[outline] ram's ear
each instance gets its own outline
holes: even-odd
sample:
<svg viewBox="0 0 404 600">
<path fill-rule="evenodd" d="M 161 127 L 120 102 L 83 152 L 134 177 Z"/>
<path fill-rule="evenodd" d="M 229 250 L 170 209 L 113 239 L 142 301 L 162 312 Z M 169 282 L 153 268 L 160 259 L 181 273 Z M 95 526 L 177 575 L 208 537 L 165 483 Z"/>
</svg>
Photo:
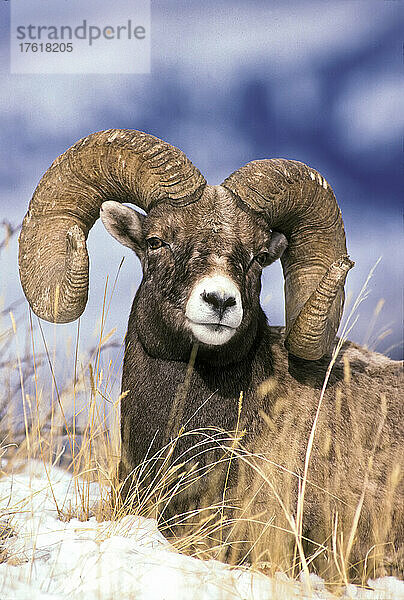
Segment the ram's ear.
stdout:
<svg viewBox="0 0 404 600">
<path fill-rule="evenodd" d="M 271 257 L 271 263 L 280 258 L 287 247 L 288 243 L 287 239 L 284 234 L 276 231 L 272 231 L 270 242 L 268 247 L 268 251 Z"/>
<path fill-rule="evenodd" d="M 101 219 L 107 231 L 122 244 L 132 249 L 139 257 L 143 256 L 145 249 L 145 243 L 143 231 L 143 222 L 145 216 L 126 206 L 114 201 L 106 201 L 101 205 L 100 212 Z"/>
</svg>

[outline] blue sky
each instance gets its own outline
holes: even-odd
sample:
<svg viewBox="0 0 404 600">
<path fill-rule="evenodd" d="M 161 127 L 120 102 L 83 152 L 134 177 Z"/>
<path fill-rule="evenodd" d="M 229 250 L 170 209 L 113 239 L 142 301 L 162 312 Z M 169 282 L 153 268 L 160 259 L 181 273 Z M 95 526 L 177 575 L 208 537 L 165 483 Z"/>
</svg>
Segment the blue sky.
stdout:
<svg viewBox="0 0 404 600">
<path fill-rule="evenodd" d="M 2 82 L 0 90 L 0 171 L 1 217 L 16 223 L 21 221 L 35 186 L 54 158 L 77 140 L 93 131 L 109 128 L 131 128 L 147 131 L 181 148 L 212 184 L 220 183 L 231 171 L 256 158 L 285 157 L 308 163 L 323 174 L 334 189 L 344 216 L 349 252 L 356 264 L 347 281 L 347 295 L 356 297 L 372 266 L 383 256 L 373 275 L 367 299 L 360 305 L 358 321 L 350 337 L 361 344 L 368 339 L 370 345 L 397 358 L 403 353 L 399 343 L 402 337 L 401 178 L 404 81 L 402 75 L 402 33 L 404 14 L 402 2 L 374 0 L 304 1 L 180 1 L 152 1 L 151 22 L 151 74 L 140 75 L 10 75 L 8 61 L 8 2 L 0 2 L 0 66 Z M 137 260 L 118 244 L 97 224 L 89 238 L 91 265 L 90 300 L 81 324 L 91 337 L 100 311 L 106 274 L 113 278 L 123 255 L 127 256 L 111 307 L 110 324 L 118 327 L 117 336 L 123 336 L 132 296 L 141 278 Z M 271 323 L 283 323 L 283 287 L 280 265 L 274 265 L 265 272 L 263 297 Z M 7 304 L 21 294 L 17 273 L 15 242 L 1 258 L 1 291 Z M 385 302 L 372 331 L 372 314 L 381 298 Z M 389 328 L 392 333 L 376 343 L 377 335 Z M 100 9 L 111 15 L 111 3 L 100 3 Z"/>
</svg>

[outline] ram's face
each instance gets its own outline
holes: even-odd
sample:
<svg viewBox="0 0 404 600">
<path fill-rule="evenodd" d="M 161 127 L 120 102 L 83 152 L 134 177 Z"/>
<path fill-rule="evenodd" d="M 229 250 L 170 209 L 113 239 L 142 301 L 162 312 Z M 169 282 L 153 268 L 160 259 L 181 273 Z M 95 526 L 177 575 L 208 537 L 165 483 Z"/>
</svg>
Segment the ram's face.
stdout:
<svg viewBox="0 0 404 600">
<path fill-rule="evenodd" d="M 206 346 L 222 346 L 235 336 L 244 334 L 258 315 L 262 268 L 278 258 L 286 246 L 286 239 L 280 234 L 272 232 L 263 218 L 239 208 L 229 192 L 219 186 L 208 186 L 199 202 L 180 208 L 161 203 L 145 217 L 128 208 L 114 202 L 104 203 L 101 217 L 108 230 L 121 242 L 133 248 L 141 260 L 144 274 L 139 299 L 143 305 L 143 315 L 148 309 L 170 329 Z"/>
</svg>

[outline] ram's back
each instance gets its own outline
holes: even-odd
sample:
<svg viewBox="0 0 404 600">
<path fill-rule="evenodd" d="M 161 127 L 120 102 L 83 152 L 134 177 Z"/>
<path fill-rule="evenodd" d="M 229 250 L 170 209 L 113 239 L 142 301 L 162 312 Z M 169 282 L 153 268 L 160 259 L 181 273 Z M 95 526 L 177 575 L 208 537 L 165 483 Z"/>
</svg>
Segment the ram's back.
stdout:
<svg viewBox="0 0 404 600">
<path fill-rule="evenodd" d="M 249 489 L 257 493 L 256 507 L 266 512 L 266 518 L 274 517 L 274 526 L 289 529 L 290 524 L 279 504 L 281 498 L 289 515 L 296 517 L 304 473 L 307 468 L 307 482 L 303 501 L 303 531 L 306 537 L 331 548 L 332 531 L 337 532 L 346 545 L 356 528 L 350 560 L 361 561 L 373 547 L 386 558 L 381 562 L 394 564 L 393 573 L 403 567 L 404 521 L 404 490 L 402 478 L 404 435 L 403 364 L 349 342 L 344 343 L 330 371 L 331 356 L 312 362 L 291 358 L 283 347 L 283 328 L 268 328 L 268 339 L 273 366 L 271 376 L 257 386 L 257 397 L 261 399 L 261 423 L 249 441 L 249 451 L 260 454 L 261 474 L 250 474 Z M 271 533 L 272 539 L 283 535 L 275 528 Z"/>
</svg>

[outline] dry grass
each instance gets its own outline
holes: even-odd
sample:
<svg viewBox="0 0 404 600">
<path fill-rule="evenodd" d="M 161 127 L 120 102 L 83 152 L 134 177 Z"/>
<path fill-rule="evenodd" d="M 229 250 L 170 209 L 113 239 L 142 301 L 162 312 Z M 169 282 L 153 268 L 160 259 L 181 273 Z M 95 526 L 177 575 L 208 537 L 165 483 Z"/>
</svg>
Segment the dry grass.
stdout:
<svg viewBox="0 0 404 600">
<path fill-rule="evenodd" d="M 119 378 L 123 348 L 110 343 L 114 331 L 105 331 L 105 323 L 117 279 L 109 292 L 106 283 L 97 347 L 85 354 L 80 349 L 80 321 L 77 326 L 76 339 L 67 345 L 64 354 L 55 330 L 50 344 L 40 323 L 30 312 L 27 323 L 18 306 L 4 308 L 0 314 L 0 431 L 2 475 L 7 475 L 30 459 L 41 460 L 47 474 L 53 465 L 62 465 L 74 477 L 76 502 L 74 506 L 59 506 L 55 496 L 55 506 L 61 519 L 76 517 L 84 520 L 94 515 L 100 520 L 115 521 L 130 511 L 146 517 L 157 517 L 161 529 L 179 550 L 200 558 L 223 558 L 248 564 L 255 548 L 265 546 L 265 551 L 256 557 L 251 567 L 272 575 L 279 569 L 294 577 L 302 571 L 308 573 L 313 561 L 326 552 L 326 545 L 303 539 L 302 528 L 311 455 L 324 395 L 330 374 L 342 345 L 353 325 L 357 309 L 366 294 L 367 279 L 358 299 L 354 303 L 329 366 L 321 392 L 306 451 L 303 477 L 288 472 L 290 482 L 299 479 L 299 493 L 296 505 L 291 490 L 282 493 L 267 472 L 274 470 L 285 471 L 283 465 L 274 465 L 268 457 L 248 451 L 242 445 L 244 432 L 239 430 L 240 417 L 243 407 L 243 397 L 234 400 L 238 416 L 236 431 L 226 432 L 212 428 L 198 431 L 188 430 L 187 423 L 181 423 L 174 438 L 167 436 L 167 444 L 157 452 L 151 452 L 138 467 L 129 499 L 123 506 L 119 501 L 117 469 L 120 452 L 119 419 Z M 331 542 L 334 574 L 330 579 L 335 589 L 350 581 L 350 556 L 357 529 L 372 460 L 370 455 L 362 494 L 345 538 L 338 514 L 329 515 L 330 528 L 324 541 Z M 182 494 L 213 473 L 220 464 L 225 476 L 220 501 L 168 517 L 168 507 Z M 255 484 L 249 505 L 239 506 L 229 485 L 229 473 L 235 463 L 255 473 Z M 250 506 L 255 495 L 262 492 L 263 487 L 275 500 L 283 517 L 281 523 L 263 519 L 261 514 L 252 514 Z M 7 507 L 0 516 L 0 540 L 12 534 L 12 507 Z M 178 440 L 185 435 L 193 441 L 191 453 L 172 459 Z M 91 505 L 90 486 L 98 482 L 102 500 L 96 505 Z M 206 456 L 214 447 L 220 456 L 211 464 L 197 463 L 196 458 Z M 178 390 L 178 403 L 184 402 L 185 390 Z M 366 336 L 370 340 L 377 315 Z M 0 542 L 0 560 L 5 557 L 3 546 Z M 247 549 L 240 559 L 239 546 Z M 323 512 L 330 511 L 326 499 Z M 398 483 L 392 476 L 391 489 Z M 294 541 L 294 552 L 287 549 Z M 379 433 L 375 433 L 375 449 Z"/>
</svg>

